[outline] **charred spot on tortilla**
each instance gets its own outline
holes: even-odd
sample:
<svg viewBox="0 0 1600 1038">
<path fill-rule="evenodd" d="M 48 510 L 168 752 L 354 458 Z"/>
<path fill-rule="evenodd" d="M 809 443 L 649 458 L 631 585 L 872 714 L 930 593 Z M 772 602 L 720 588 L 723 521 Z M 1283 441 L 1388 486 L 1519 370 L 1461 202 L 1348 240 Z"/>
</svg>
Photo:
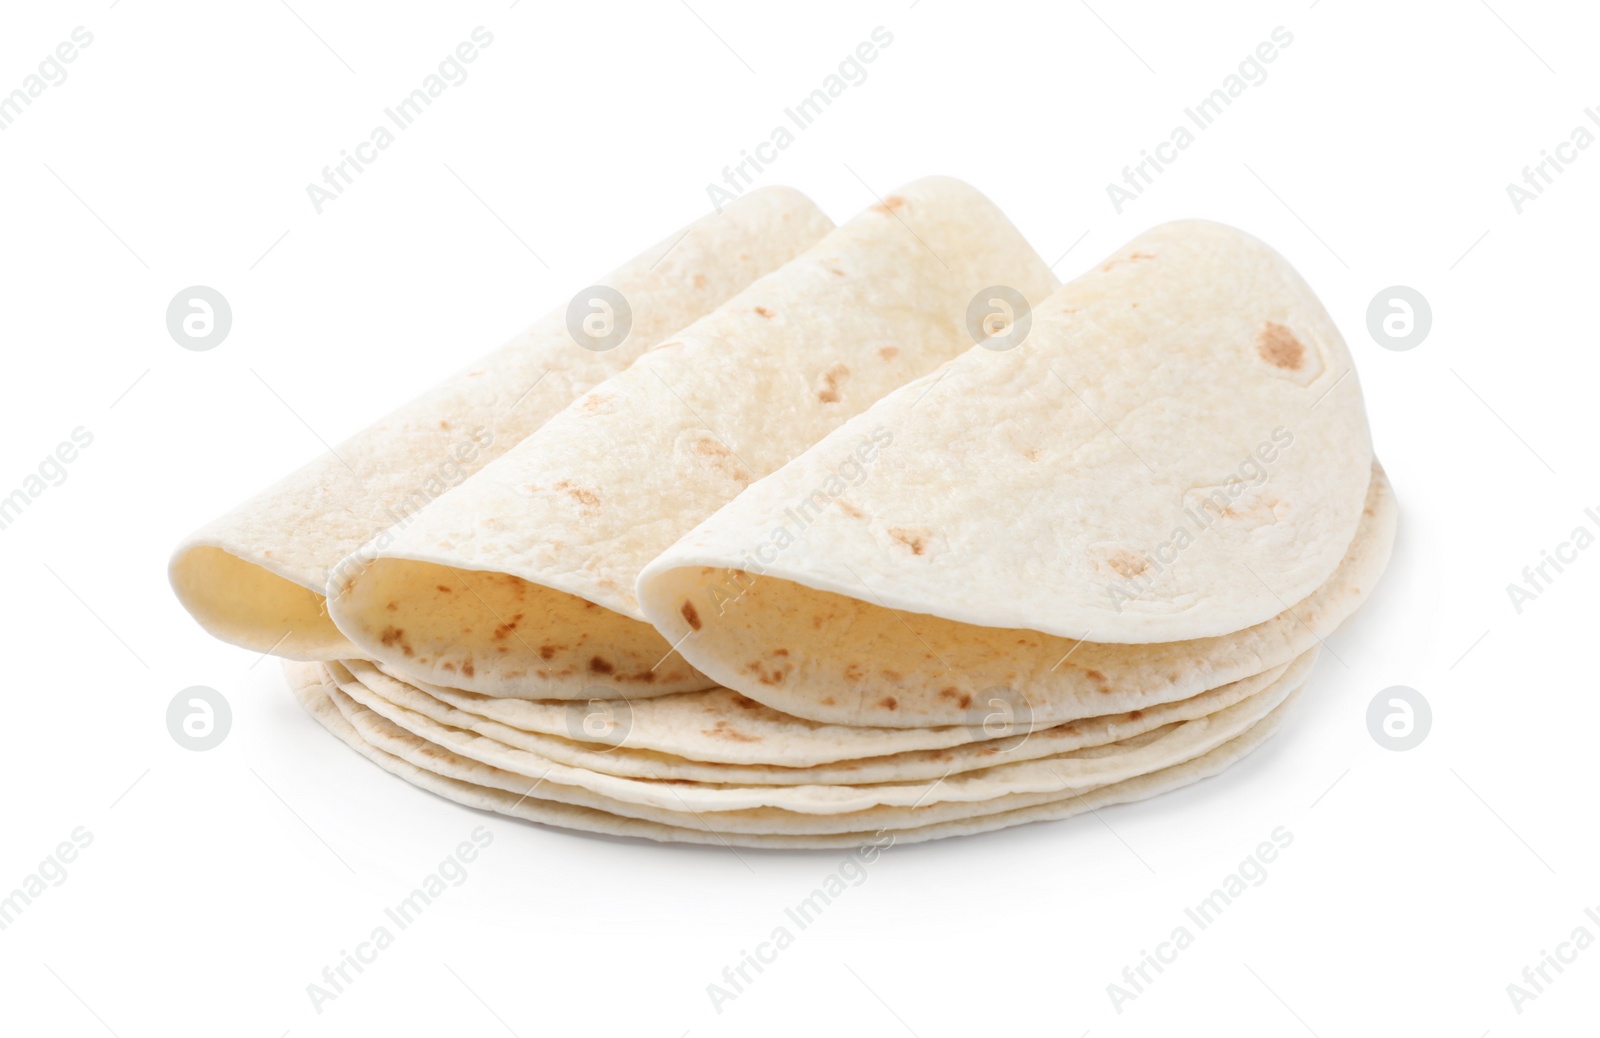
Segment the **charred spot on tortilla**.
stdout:
<svg viewBox="0 0 1600 1038">
<path fill-rule="evenodd" d="M 771 319 L 774 315 L 774 312 L 763 306 L 754 306 L 754 312 L 764 318 Z"/>
<path fill-rule="evenodd" d="M 571 497 L 586 508 L 597 508 L 600 503 L 600 496 L 595 491 L 578 485 L 568 480 L 561 480 L 554 485 L 554 489 Z"/>
<path fill-rule="evenodd" d="M 697 631 L 702 628 L 702 622 L 695 607 L 692 602 L 686 599 L 683 603 L 680 612 L 686 622 L 693 630 Z"/>
<path fill-rule="evenodd" d="M 842 363 L 836 362 L 827 368 L 819 375 L 816 389 L 818 400 L 824 403 L 837 403 L 841 399 L 839 391 L 844 382 L 850 376 L 850 369 Z"/>
<path fill-rule="evenodd" d="M 588 662 L 588 667 L 591 673 L 609 674 L 613 672 L 615 668 L 611 663 L 599 656 L 593 656 Z"/>
<path fill-rule="evenodd" d="M 1154 254 L 1137 251 L 1135 251 L 1126 256 L 1114 258 L 1106 262 L 1102 267 L 1102 271 L 1109 271 L 1119 264 L 1125 262 L 1135 262 L 1145 260 L 1150 260 L 1156 258 Z"/>
<path fill-rule="evenodd" d="M 1299 371 L 1305 363 L 1306 349 L 1287 326 L 1273 321 L 1265 321 L 1256 338 L 1257 352 L 1266 362 L 1284 370 Z"/>
<path fill-rule="evenodd" d="M 898 700 L 893 696 L 888 696 L 879 700 L 877 705 L 891 711 L 897 710 L 898 706 Z"/>
<path fill-rule="evenodd" d="M 1108 565 L 1121 576 L 1126 579 L 1131 579 L 1140 575 L 1147 571 L 1149 567 L 1145 559 L 1130 551 L 1123 549 L 1114 553 L 1106 560 Z"/>
<path fill-rule="evenodd" d="M 888 533 L 893 539 L 907 547 L 914 556 L 922 556 L 926 554 L 931 536 L 931 531 L 919 528 L 890 527 Z"/>
</svg>

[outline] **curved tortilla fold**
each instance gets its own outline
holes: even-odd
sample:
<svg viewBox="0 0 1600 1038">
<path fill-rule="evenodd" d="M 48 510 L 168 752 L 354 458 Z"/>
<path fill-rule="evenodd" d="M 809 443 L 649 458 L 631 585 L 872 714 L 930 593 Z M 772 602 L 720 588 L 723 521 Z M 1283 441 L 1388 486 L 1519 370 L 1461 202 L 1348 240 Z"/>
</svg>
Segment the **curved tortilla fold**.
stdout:
<svg viewBox="0 0 1600 1038">
<path fill-rule="evenodd" d="M 857 784 L 938 779 L 945 776 L 1119 742 L 1171 724 L 1211 715 L 1259 692 L 1284 675 L 1288 667 L 1275 668 L 1177 702 L 1030 731 L 995 716 L 988 727 L 940 729 L 841 728 L 788 717 L 725 689 L 685 693 L 643 700 L 637 704 L 553 702 L 482 697 L 448 690 L 425 690 L 389 676 L 367 662 L 340 661 L 373 697 L 442 725 L 483 736 L 499 744 L 563 764 L 622 777 L 752 785 Z M 350 693 L 379 713 L 406 726 L 383 706 Z M 802 767 L 780 762 L 819 758 L 828 760 Z M 939 748 L 922 748 L 932 738 Z"/>
<path fill-rule="evenodd" d="M 904 187 L 581 398 L 512 450 L 434 502 L 384 548 L 341 568 L 328 588 L 330 616 L 360 652 L 424 681 L 495 696 L 592 700 L 650 696 L 710 687 L 642 617 L 632 589 L 642 566 L 696 523 L 887 393 L 973 345 L 970 313 L 983 291 L 997 286 L 1037 302 L 1057 287 L 1047 266 L 992 203 L 966 184 L 931 177 Z M 865 480 L 883 441 L 870 425 L 832 442 L 817 485 L 844 487 Z"/>
<path fill-rule="evenodd" d="M 1008 352 L 974 347 L 933 375 L 901 388 L 720 510 L 643 569 L 637 589 L 642 611 L 689 662 L 718 682 L 789 714 L 833 723 L 899 726 L 969 724 L 968 711 L 995 685 L 1025 697 L 1036 721 L 1061 721 L 1180 698 L 1290 659 L 1308 646 L 1287 609 L 1314 596 L 1336 599 L 1339 620 L 1367 593 L 1386 559 L 1393 530 L 1392 500 L 1374 465 L 1362 401 L 1347 351 L 1326 311 L 1283 259 L 1253 238 L 1221 225 L 1188 221 L 1151 230 L 1036 309 L 1029 339 Z M 871 473 L 785 542 L 770 535 L 843 447 L 876 428 L 893 437 Z M 1322 621 L 1309 641 L 1332 630 Z"/>
<path fill-rule="evenodd" d="M 1323 642 L 1367 597 L 1387 564 L 1397 527 L 1397 504 L 1381 468 L 1374 465 L 1361 525 L 1338 569 L 1324 586 L 1267 621 L 1230 635 L 1151 645 L 1122 645 L 1058 638 L 1027 630 L 984 628 L 935 617 L 898 612 L 766 577 L 751 585 L 723 620 L 744 609 L 761 621 L 744 626 L 703 623 L 701 632 L 681 645 L 710 675 L 730 684 L 747 676 L 719 664 L 718 658 L 782 660 L 785 680 L 767 684 L 747 681 L 745 694 L 779 711 L 835 726 L 915 727 L 981 723 L 982 704 L 998 696 L 1011 702 L 1037 726 L 1174 702 L 1286 662 Z M 717 573 L 686 569 L 674 571 L 677 591 L 701 606 L 700 616 L 716 615 L 713 606 L 697 597 Z M 775 656 L 773 646 L 788 647 L 788 655 Z"/>
<path fill-rule="evenodd" d="M 1054 820 L 1158 795 L 1219 773 L 1260 746 L 1276 732 L 1302 692 L 1298 690 L 1257 724 L 1218 748 L 1172 767 L 1092 790 L 1067 790 L 1060 797 L 1022 806 L 985 811 L 999 805 L 978 805 L 968 817 L 898 828 L 872 828 L 828 833 L 724 831 L 707 815 L 661 813 L 656 821 L 614 814 L 602 808 L 575 805 L 536 798 L 537 782 L 481 765 L 475 767 L 442 749 L 422 758 L 446 768 L 474 775 L 477 780 L 455 778 L 416 764 L 367 741 L 342 711 L 367 715 L 377 724 L 387 723 L 342 694 L 320 665 L 287 663 L 284 667 L 297 700 L 322 726 L 361 755 L 408 782 L 469 807 L 496 812 L 547 825 L 598 834 L 642 838 L 665 842 L 776 849 L 883 848 L 978 833 L 1039 821 Z M 396 749 L 404 749 L 407 736 L 390 726 Z M 814 824 L 829 817 L 799 816 L 783 820 Z"/>
<path fill-rule="evenodd" d="M 631 326 L 620 343 L 600 350 L 580 346 L 568 330 L 567 307 L 556 311 L 471 366 L 197 531 L 179 546 L 170 564 L 170 581 L 182 604 L 213 636 L 251 649 L 303 660 L 340 658 L 356 651 L 327 617 L 323 593 L 335 565 L 386 530 L 409 523 L 423 505 L 521 440 L 581 393 L 632 363 L 645 349 L 709 311 L 820 239 L 833 225 L 806 197 L 789 188 L 763 188 L 655 244 L 599 282 L 621 294 L 631 312 Z"/>
</svg>

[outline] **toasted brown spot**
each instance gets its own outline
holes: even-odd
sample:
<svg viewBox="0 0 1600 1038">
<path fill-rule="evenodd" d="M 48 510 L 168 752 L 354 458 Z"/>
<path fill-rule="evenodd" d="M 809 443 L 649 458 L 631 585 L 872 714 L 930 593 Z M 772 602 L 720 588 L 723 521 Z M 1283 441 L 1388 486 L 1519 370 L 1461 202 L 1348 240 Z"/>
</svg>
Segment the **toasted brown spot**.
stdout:
<svg viewBox="0 0 1600 1038">
<path fill-rule="evenodd" d="M 455 672 L 457 669 L 455 664 L 447 661 L 441 664 L 442 668 L 450 672 Z"/>
<path fill-rule="evenodd" d="M 879 700 L 877 704 L 879 706 L 892 711 L 898 709 L 898 700 L 892 696 L 888 696 Z"/>
<path fill-rule="evenodd" d="M 388 611 L 397 611 L 398 607 L 397 602 L 393 601 L 387 602 L 386 609 Z"/>
<path fill-rule="evenodd" d="M 1043 454 L 1042 450 L 1035 448 L 1028 448 L 1023 452 L 1028 461 L 1038 461 Z"/>
<path fill-rule="evenodd" d="M 402 639 L 404 634 L 404 630 L 391 626 L 387 626 L 380 634 L 380 643 L 386 647 L 391 647 Z"/>
<path fill-rule="evenodd" d="M 1107 564 L 1116 572 L 1125 579 L 1131 579 L 1145 572 L 1149 567 L 1145 559 L 1129 551 L 1120 550 L 1107 559 Z"/>
<path fill-rule="evenodd" d="M 893 346 L 881 347 L 877 352 L 883 360 L 888 361 L 893 360 L 900 352 L 898 348 Z"/>
<path fill-rule="evenodd" d="M 1102 270 L 1109 271 L 1122 262 L 1135 262 L 1143 260 L 1149 260 L 1155 258 L 1154 254 L 1135 251 L 1124 257 L 1114 258 L 1103 265 Z"/>
<path fill-rule="evenodd" d="M 905 201 L 901 196 L 891 195 L 883 199 L 882 203 L 872 207 L 873 211 L 879 212 L 887 215 L 892 213 L 905 205 Z"/>
<path fill-rule="evenodd" d="M 461 669 L 462 673 L 467 677 L 471 677 L 475 675 L 475 666 L 471 661 L 467 661 L 462 664 Z"/>
<path fill-rule="evenodd" d="M 939 697 L 954 700 L 959 708 L 964 709 L 970 706 L 973 698 L 971 694 L 963 693 L 957 687 L 951 686 L 940 690 Z"/>
<path fill-rule="evenodd" d="M 1136 720 L 1140 719 L 1144 716 L 1144 712 L 1141 710 L 1134 710 L 1128 715 L 1131 719 Z"/>
<path fill-rule="evenodd" d="M 578 409 L 585 413 L 595 413 L 615 398 L 613 394 L 596 392 L 586 395 Z"/>
<path fill-rule="evenodd" d="M 702 733 L 708 736 L 734 741 L 749 743 L 762 741 L 760 736 L 754 736 L 727 726 L 726 721 L 720 721 L 714 728 L 703 729 Z"/>
<path fill-rule="evenodd" d="M 436 585 L 436 588 L 439 592 L 447 594 L 453 593 L 453 589 L 444 585 Z"/>
<path fill-rule="evenodd" d="M 549 660 L 553 658 L 557 651 L 557 647 L 549 644 L 543 644 L 538 650 L 541 658 L 545 660 Z"/>
<path fill-rule="evenodd" d="M 762 704 L 745 696 L 736 693 L 734 696 L 734 705 L 741 709 L 748 710 L 756 710 L 761 708 Z"/>
<path fill-rule="evenodd" d="M 448 422 L 441 420 L 439 423 L 439 428 L 447 431 L 450 427 Z"/>
<path fill-rule="evenodd" d="M 823 698 L 819 701 L 824 705 L 833 706 L 836 702 L 832 696 Z"/>
<path fill-rule="evenodd" d="M 694 631 L 701 630 L 702 624 L 696 609 L 691 601 L 685 600 L 681 608 L 680 612 L 684 619 Z"/>
<path fill-rule="evenodd" d="M 914 556 L 922 556 L 926 553 L 930 536 L 927 530 L 892 527 L 887 531 L 892 538 L 908 547 Z"/>
<path fill-rule="evenodd" d="M 554 484 L 554 489 L 568 495 L 585 507 L 597 507 L 600 502 L 600 496 L 594 491 L 566 480 Z"/>
<path fill-rule="evenodd" d="M 1295 337 L 1287 326 L 1269 321 L 1264 323 L 1256 338 L 1257 352 L 1263 359 L 1274 366 L 1291 371 L 1297 371 L 1303 366 L 1306 352 L 1304 345 Z"/>
<path fill-rule="evenodd" d="M 840 399 L 839 390 L 850 374 L 849 368 L 842 363 L 836 362 L 819 374 L 816 389 L 818 400 L 825 403 L 837 403 Z"/>
<path fill-rule="evenodd" d="M 842 499 L 836 499 L 834 504 L 843 512 L 848 516 L 855 518 L 863 518 L 865 513 Z"/>
<path fill-rule="evenodd" d="M 902 680 L 902 674 L 891 670 L 881 670 L 880 675 L 886 680 L 892 682 L 898 682 Z"/>
<path fill-rule="evenodd" d="M 696 273 L 693 278 L 693 284 L 695 288 L 703 288 L 707 285 L 708 279 L 703 273 Z"/>
<path fill-rule="evenodd" d="M 598 656 L 594 656 L 589 660 L 588 665 L 589 670 L 594 673 L 609 674 L 613 672 L 615 668 L 611 663 Z"/>
<path fill-rule="evenodd" d="M 847 665 L 844 671 L 844 677 L 849 681 L 854 682 L 859 681 L 864 677 L 865 671 L 858 663 L 852 663 Z"/>
<path fill-rule="evenodd" d="M 786 657 L 790 655 L 789 651 L 785 648 L 780 648 L 773 650 L 772 655 L 779 657 Z"/>
<path fill-rule="evenodd" d="M 761 306 L 754 307 L 754 312 L 763 317 L 769 319 L 774 316 L 773 312 L 765 307 Z"/>
<path fill-rule="evenodd" d="M 520 622 L 525 614 L 517 613 L 510 621 L 497 625 L 492 635 L 493 640 L 502 641 L 510 634 L 516 630 Z M 500 651 L 505 652 L 504 647 Z"/>
<path fill-rule="evenodd" d="M 845 272 L 835 267 L 828 267 L 829 271 L 833 274 L 840 277 L 844 277 L 846 276 Z"/>
</svg>

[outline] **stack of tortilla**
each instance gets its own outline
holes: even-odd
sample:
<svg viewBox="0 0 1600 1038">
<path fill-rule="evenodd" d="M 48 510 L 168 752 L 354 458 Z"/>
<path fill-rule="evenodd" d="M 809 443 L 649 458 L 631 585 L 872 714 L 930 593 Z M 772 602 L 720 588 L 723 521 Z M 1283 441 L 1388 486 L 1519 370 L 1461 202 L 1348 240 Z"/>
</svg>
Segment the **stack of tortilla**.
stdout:
<svg viewBox="0 0 1600 1038">
<path fill-rule="evenodd" d="M 1194 783 L 1248 754 L 1285 721 L 1327 636 L 1367 597 L 1386 563 L 1396 528 L 1394 496 L 1373 457 L 1358 383 L 1340 333 L 1308 287 L 1278 254 L 1238 230 L 1198 221 L 1156 227 L 1065 287 L 990 200 L 956 180 L 914 181 L 836 229 L 796 192 L 752 193 L 607 278 L 633 309 L 632 332 L 616 350 L 587 350 L 561 314 L 200 532 L 173 559 L 173 582 L 186 606 L 219 637 L 282 656 L 296 697 L 332 733 L 394 775 L 464 804 L 566 828 L 667 841 L 766 847 L 822 847 L 925 840 L 1068 816 Z M 492 429 L 489 444 L 437 487 L 456 429 Z"/>
</svg>

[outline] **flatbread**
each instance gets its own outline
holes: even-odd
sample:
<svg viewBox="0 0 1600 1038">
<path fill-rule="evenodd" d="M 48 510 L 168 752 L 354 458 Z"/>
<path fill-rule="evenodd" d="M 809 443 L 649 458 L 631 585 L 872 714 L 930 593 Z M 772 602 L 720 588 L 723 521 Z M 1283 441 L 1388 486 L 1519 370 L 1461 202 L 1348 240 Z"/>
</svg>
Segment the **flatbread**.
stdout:
<svg viewBox="0 0 1600 1038">
<path fill-rule="evenodd" d="M 869 828 L 912 817 L 903 810 L 914 808 L 918 819 L 933 820 L 965 814 L 973 805 L 1022 805 L 1016 798 L 1091 788 L 1130 778 L 1198 756 L 1235 737 L 1266 715 L 1303 682 L 1315 657 L 1308 657 L 1259 693 L 1214 714 L 1157 728 L 1121 742 L 944 776 L 929 782 L 821 785 L 739 785 L 690 782 L 661 776 L 645 780 L 625 778 L 567 765 L 461 730 L 447 727 L 372 694 L 337 663 L 325 665 L 342 692 L 364 710 L 345 714 L 366 739 L 421 766 L 460 778 L 494 784 L 477 776 L 482 767 L 519 777 L 510 788 L 521 788 L 523 778 L 542 780 L 536 796 L 595 807 L 594 796 L 606 798 L 601 806 L 618 813 L 653 819 L 651 811 L 688 812 L 714 818 L 718 827 L 765 826 L 777 819 L 789 826 L 813 826 L 788 815 L 850 815 L 871 820 Z M 789 831 L 743 827 L 742 831 Z"/>
<path fill-rule="evenodd" d="M 1047 266 L 992 202 L 958 180 L 931 178 L 908 185 L 581 398 L 519 445 L 431 505 L 386 548 L 347 570 L 329 587 L 331 616 L 360 652 L 431 682 L 508 698 L 628 699 L 705 688 L 713 684 L 696 671 L 644 620 L 634 596 L 634 581 L 643 565 L 705 517 L 894 388 L 933 369 L 974 343 L 968 315 L 986 290 L 1003 285 L 1037 302 L 1057 287 Z M 868 425 L 831 444 L 818 484 L 844 486 L 865 482 L 885 441 Z"/>
<path fill-rule="evenodd" d="M 843 729 L 790 718 L 728 690 L 685 693 L 641 701 L 637 708 L 608 701 L 591 704 L 499 699 L 441 689 L 438 697 L 357 660 L 343 664 L 371 695 L 429 719 L 562 764 L 623 777 L 753 785 L 848 784 L 933 780 L 943 776 L 1118 742 L 1170 724 L 1215 713 L 1265 689 L 1289 668 L 1276 668 L 1178 702 L 1034 730 L 1006 710 L 1003 700 L 986 706 L 990 716 L 958 729 Z M 945 745 L 931 749 L 916 748 L 927 735 L 937 736 Z M 380 705 L 360 699 L 376 711 L 405 725 Z M 828 762 L 796 767 L 791 761 L 830 758 Z M 727 761 L 729 747 L 740 750 L 740 762 Z M 864 755 L 853 759 L 840 756 L 853 750 Z"/>
<path fill-rule="evenodd" d="M 631 329 L 620 343 L 603 350 L 584 348 L 569 333 L 565 306 L 459 373 L 200 529 L 180 544 L 170 563 L 169 577 L 180 602 L 206 630 L 226 642 L 295 659 L 335 659 L 356 653 L 325 614 L 324 587 L 337 563 L 392 528 L 408 524 L 420 508 L 507 450 L 588 389 L 633 362 L 645 349 L 693 321 L 819 240 L 833 225 L 807 198 L 789 188 L 763 188 L 653 245 L 599 282 L 621 293 L 631 310 Z"/>
<path fill-rule="evenodd" d="M 1388 562 L 1397 526 L 1396 500 L 1381 467 L 1373 466 L 1360 526 L 1333 576 L 1319 589 L 1267 621 L 1233 634 L 1173 643 L 1126 645 L 1074 641 L 1029 630 L 985 628 L 931 616 L 910 614 L 766 576 L 746 586 L 742 597 L 719 618 L 706 587 L 715 585 L 716 573 L 672 565 L 650 582 L 661 601 L 690 601 L 703 627 L 679 646 L 714 678 L 781 712 L 837 726 L 938 726 L 961 722 L 968 714 L 962 696 L 982 697 L 985 689 L 1003 687 L 1024 691 L 1034 724 L 1043 725 L 1177 701 L 1286 662 L 1324 641 L 1367 598 Z M 681 639 L 688 633 L 664 608 L 655 612 L 666 636 Z"/>
<path fill-rule="evenodd" d="M 1104 691 L 1151 703 L 1189 696 L 1237 664 L 1250 674 L 1305 649 L 1279 639 L 1270 658 L 1251 657 L 1252 636 L 1313 595 L 1348 591 L 1345 564 L 1372 502 L 1374 463 L 1361 396 L 1347 349 L 1321 303 L 1282 257 L 1246 234 L 1220 225 L 1189 220 L 1150 230 L 1034 310 L 1032 334 L 1013 349 L 973 348 L 935 373 L 897 390 L 711 516 L 644 568 L 636 589 L 642 610 L 685 659 L 719 683 L 797 716 L 849 724 L 911 726 L 955 723 L 965 701 L 992 685 L 1021 687 L 1048 720 L 1062 720 L 1124 708 L 1099 701 Z M 871 429 L 893 439 L 869 479 L 832 500 L 802 531 L 782 543 L 771 534 L 818 483 L 832 456 Z M 1365 560 L 1387 555 L 1387 537 L 1368 539 Z M 1077 644 L 1116 648 L 1067 656 Z"/>
<path fill-rule="evenodd" d="M 598 834 L 649 839 L 662 842 L 778 849 L 878 848 L 983 832 L 1039 821 L 1054 820 L 1154 796 L 1215 775 L 1259 747 L 1281 726 L 1299 692 L 1240 736 L 1209 753 L 1161 771 L 1052 802 L 979 817 L 906 829 L 813 835 L 726 833 L 712 830 L 702 818 L 684 826 L 665 825 L 530 797 L 534 782 L 516 793 L 446 777 L 416 766 L 363 740 L 331 699 L 340 692 L 319 665 L 286 663 L 285 670 L 296 698 L 315 719 L 348 746 L 397 777 L 463 805 L 562 828 Z"/>
</svg>

